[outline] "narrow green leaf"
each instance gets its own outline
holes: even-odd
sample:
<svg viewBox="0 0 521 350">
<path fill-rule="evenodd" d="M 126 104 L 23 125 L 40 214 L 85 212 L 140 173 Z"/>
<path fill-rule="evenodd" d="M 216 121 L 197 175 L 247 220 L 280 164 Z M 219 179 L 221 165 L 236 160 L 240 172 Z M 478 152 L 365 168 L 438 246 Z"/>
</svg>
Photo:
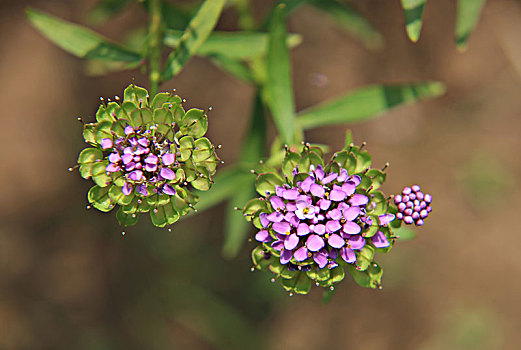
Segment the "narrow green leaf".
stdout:
<svg viewBox="0 0 521 350">
<path fill-rule="evenodd" d="M 196 53 L 201 56 L 219 55 L 238 60 L 249 59 L 253 57 L 264 56 L 266 52 L 268 40 L 268 34 L 259 32 L 254 32 L 236 31 L 234 32 L 213 32 L 199 48 Z M 177 46 L 184 32 L 177 30 L 168 30 L 165 32 L 164 43 L 166 46 L 175 47 Z M 302 42 L 302 36 L 298 34 L 291 34 L 287 36 L 287 46 L 294 47 L 298 45 Z"/>
<path fill-rule="evenodd" d="M 107 39 L 85 27 L 71 23 L 50 15 L 44 13 L 34 9 L 28 9 L 26 12 L 29 19 L 35 28 L 39 30 L 42 34 L 55 44 L 64 50 L 80 58 L 139 63 L 143 58 L 138 54 L 111 42 Z"/>
<path fill-rule="evenodd" d="M 474 29 L 478 22 L 480 15 L 485 4 L 486 0 L 457 0 L 457 10 L 455 32 L 455 38 L 458 49 L 462 51 L 466 50 L 468 38 Z"/>
<path fill-rule="evenodd" d="M 162 1 L 162 7 L 161 11 L 163 20 L 167 28 L 174 29 L 183 29 L 187 27 L 189 23 L 192 16 L 192 12 L 195 12 L 196 9 L 185 9 L 186 6 L 181 7 L 173 4 L 168 1 Z M 149 0 L 142 1 L 144 8 L 148 10 L 149 8 Z M 189 4 L 191 8 L 193 4 Z"/>
<path fill-rule="evenodd" d="M 363 121 L 371 119 L 386 111 L 398 106 L 406 104 L 410 104 L 420 100 L 438 97 L 446 91 L 443 83 L 431 81 L 421 83 L 397 85 L 377 85 L 365 87 L 345 95 L 325 102 L 305 110 L 299 113 L 298 123 L 305 129 L 309 129 L 326 126 Z"/>
<path fill-rule="evenodd" d="M 270 24 L 267 59 L 267 89 L 270 109 L 276 126 L 283 142 L 288 144 L 292 144 L 296 143 L 295 107 L 291 74 L 291 69 L 289 51 L 286 42 L 287 31 L 285 21 L 286 16 L 284 4 L 280 4 L 276 9 Z"/>
<path fill-rule="evenodd" d="M 404 11 L 406 23 L 406 31 L 409 38 L 412 42 L 417 42 L 420 36 L 422 25 L 422 16 L 424 11 L 424 7 L 427 1 L 428 0 L 401 0 L 402 7 Z"/>
<path fill-rule="evenodd" d="M 249 229 L 250 223 L 244 219 L 242 213 L 235 210 L 235 207 L 242 208 L 250 199 L 255 197 L 255 176 L 248 176 L 243 179 L 241 183 L 237 183 L 236 191 L 231 198 L 226 210 L 225 231 L 225 235 L 222 253 L 225 258 L 234 258 L 238 253 L 247 236 Z M 266 135 L 266 126 L 265 113 L 259 91 L 254 101 L 250 128 L 241 148 L 240 162 L 246 166 L 252 163 L 256 162 L 264 156 Z"/>
<path fill-rule="evenodd" d="M 226 0 L 206 0 L 201 6 L 196 15 L 193 17 L 173 52 L 168 57 L 162 76 L 163 80 L 168 80 L 175 76 L 184 66 L 191 56 L 193 56 L 211 33 L 217 23 Z"/>
</svg>

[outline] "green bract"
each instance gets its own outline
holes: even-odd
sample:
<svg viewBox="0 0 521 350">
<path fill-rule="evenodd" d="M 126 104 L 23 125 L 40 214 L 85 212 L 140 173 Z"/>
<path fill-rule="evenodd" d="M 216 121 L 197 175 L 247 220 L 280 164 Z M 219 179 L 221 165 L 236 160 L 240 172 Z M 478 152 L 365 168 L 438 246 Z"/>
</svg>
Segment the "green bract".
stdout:
<svg viewBox="0 0 521 350">
<path fill-rule="evenodd" d="M 378 190 L 386 178 L 385 170 L 371 168 L 371 157 L 367 151 L 352 144 L 349 135 L 344 149 L 334 154 L 329 161 L 325 160 L 322 149 L 307 144 L 287 149 L 280 171 L 274 170 L 257 174 L 256 188 L 261 197 L 252 199 L 243 207 L 243 215 L 258 229 L 254 239 L 259 243 L 252 251 L 253 269 L 268 270 L 275 275 L 272 281 L 279 279 L 284 289 L 291 293 L 308 294 L 313 283 L 333 290 L 335 284 L 343 280 L 346 272 L 350 273 L 355 281 L 363 287 L 380 288 L 383 270 L 374 260 L 376 252 L 386 253 L 391 250 L 396 238 L 391 227 L 400 227 L 401 221 L 395 219 L 396 208 L 389 204 L 389 198 Z"/>
<path fill-rule="evenodd" d="M 121 225 L 128 226 L 136 224 L 139 214 L 149 212 L 154 225 L 160 227 L 173 224 L 182 216 L 187 214 L 198 200 L 193 190 L 209 190 L 212 184 L 212 178 L 220 161 L 211 142 L 204 136 L 208 126 L 206 113 L 199 109 L 184 110 L 181 97 L 170 93 L 159 93 L 151 100 L 146 89 L 132 85 L 125 89 L 123 100 L 116 96 L 116 101 L 105 104 L 103 100 L 96 114 L 96 122 L 85 124 L 83 133 L 85 140 L 90 146 L 81 151 L 78 158 L 79 174 L 86 179 L 92 178 L 96 185 L 88 192 L 88 201 L 100 211 L 107 212 L 118 206 L 117 219 Z"/>
</svg>

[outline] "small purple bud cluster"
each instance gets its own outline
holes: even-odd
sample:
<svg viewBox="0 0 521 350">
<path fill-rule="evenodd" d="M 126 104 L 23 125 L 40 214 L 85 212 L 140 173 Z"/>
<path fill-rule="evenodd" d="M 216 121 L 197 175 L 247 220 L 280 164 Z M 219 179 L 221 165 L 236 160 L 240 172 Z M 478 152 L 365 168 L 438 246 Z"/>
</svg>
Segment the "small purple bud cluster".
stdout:
<svg viewBox="0 0 521 350">
<path fill-rule="evenodd" d="M 417 226 L 423 226 L 424 221 L 432 210 L 431 206 L 432 198 L 431 194 L 424 194 L 421 190 L 420 186 L 416 185 L 410 187 L 406 187 L 402 190 L 402 194 L 394 196 L 394 201 L 398 209 L 398 213 L 396 215 L 397 219 L 402 220 L 404 223 L 409 225 L 414 223 Z"/>
<path fill-rule="evenodd" d="M 362 181 L 359 175 L 349 175 L 346 169 L 342 169 L 338 172 L 325 173 L 322 165 L 312 166 L 307 178 L 297 182 L 295 187 L 288 184 L 275 187 L 276 193 L 267 193 L 265 202 L 269 203 L 268 212 L 262 212 L 259 217 L 262 228 L 255 236 L 256 240 L 265 244 L 269 244 L 271 248 L 280 253 L 280 263 L 287 266 L 291 270 L 297 269 L 307 272 L 314 263 L 319 269 L 332 269 L 338 266 L 337 257 L 350 264 L 357 262 L 357 252 L 369 242 L 377 248 L 390 247 L 390 241 L 380 229 L 371 237 L 365 237 L 364 232 L 378 219 L 378 226 L 386 226 L 396 217 L 389 213 L 373 218 L 368 214 L 369 196 L 355 192 Z"/>
<path fill-rule="evenodd" d="M 167 195 L 175 195 L 176 190 L 167 182 L 176 179 L 175 169 L 179 168 L 179 164 L 176 160 L 176 146 L 172 141 L 160 134 L 156 134 L 151 130 L 140 127 L 136 129 L 129 125 L 124 128 L 125 137 L 120 137 L 113 141 L 108 138 L 101 140 L 101 147 L 106 151 L 112 152 L 108 157 L 109 163 L 106 168 L 107 175 L 110 173 L 122 172 L 125 179 L 125 183 L 122 188 L 123 195 L 130 195 L 134 189 L 138 193 L 144 196 L 148 196 L 157 193 L 163 193 Z"/>
</svg>

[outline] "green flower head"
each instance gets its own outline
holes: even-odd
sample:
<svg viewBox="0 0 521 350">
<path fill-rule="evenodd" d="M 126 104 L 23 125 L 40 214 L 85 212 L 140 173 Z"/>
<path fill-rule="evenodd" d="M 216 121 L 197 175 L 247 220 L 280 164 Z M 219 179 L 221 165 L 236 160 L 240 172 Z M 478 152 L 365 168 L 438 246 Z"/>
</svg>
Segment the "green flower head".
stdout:
<svg viewBox="0 0 521 350">
<path fill-rule="evenodd" d="M 140 213 L 150 212 L 152 222 L 155 226 L 162 227 L 172 224 L 191 210 L 198 200 L 193 190 L 205 191 L 210 189 L 217 165 L 220 161 L 211 142 L 204 137 L 208 124 L 206 112 L 199 109 L 184 110 L 182 106 L 183 99 L 171 93 L 159 93 L 150 102 L 147 89 L 131 85 L 125 89 L 123 101 L 116 97 L 116 102 L 102 103 L 96 114 L 96 122 L 84 125 L 83 135 L 86 142 L 92 146 L 82 150 L 78 159 L 79 170 L 82 177 L 86 179 L 92 178 L 95 184 L 88 192 L 88 201 L 98 210 L 107 212 L 119 205 L 116 216 L 121 225 L 126 226 L 134 225 L 137 221 Z"/>
</svg>

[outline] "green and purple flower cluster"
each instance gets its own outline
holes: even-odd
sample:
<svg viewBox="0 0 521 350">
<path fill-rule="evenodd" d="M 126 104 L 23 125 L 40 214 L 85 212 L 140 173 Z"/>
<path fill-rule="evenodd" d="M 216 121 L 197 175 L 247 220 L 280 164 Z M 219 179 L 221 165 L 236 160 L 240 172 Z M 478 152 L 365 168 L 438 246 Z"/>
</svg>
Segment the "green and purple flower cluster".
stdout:
<svg viewBox="0 0 521 350">
<path fill-rule="evenodd" d="M 305 145 L 295 152 L 287 150 L 282 168 L 282 175 L 275 171 L 259 174 L 257 180 L 257 190 L 261 197 L 248 202 L 244 209 L 244 214 L 258 229 L 254 239 L 259 243 L 252 255 L 255 269 L 268 269 L 275 274 L 273 281 L 280 279 L 284 288 L 291 293 L 307 294 L 312 284 L 330 288 L 344 278 L 347 268 L 358 283 L 366 287 L 377 288 L 381 287 L 382 268 L 373 260 L 376 252 L 389 252 L 396 238 L 390 226 L 398 227 L 402 222 L 396 218 L 397 209 L 389 205 L 389 198 L 377 190 L 387 177 L 384 171 L 370 168 L 371 158 L 367 151 L 350 144 L 326 163 L 321 149 Z"/>
<path fill-rule="evenodd" d="M 150 212 L 153 225 L 161 227 L 175 223 L 180 217 L 188 213 L 198 199 L 192 189 L 205 191 L 210 189 L 217 165 L 220 161 L 215 152 L 215 148 L 207 138 L 203 137 L 207 130 L 207 117 L 205 111 L 198 109 L 184 110 L 180 96 L 167 93 L 158 93 L 151 102 L 147 90 L 131 85 L 125 90 L 123 101 L 102 103 L 96 114 L 96 122 L 84 125 L 84 140 L 92 146 L 81 151 L 78 160 L 80 175 L 86 179 L 92 178 L 96 185 L 91 188 L 88 194 L 88 201 L 98 210 L 108 212 L 118 205 L 117 220 L 125 227 L 136 223 L 140 213 Z"/>
</svg>

